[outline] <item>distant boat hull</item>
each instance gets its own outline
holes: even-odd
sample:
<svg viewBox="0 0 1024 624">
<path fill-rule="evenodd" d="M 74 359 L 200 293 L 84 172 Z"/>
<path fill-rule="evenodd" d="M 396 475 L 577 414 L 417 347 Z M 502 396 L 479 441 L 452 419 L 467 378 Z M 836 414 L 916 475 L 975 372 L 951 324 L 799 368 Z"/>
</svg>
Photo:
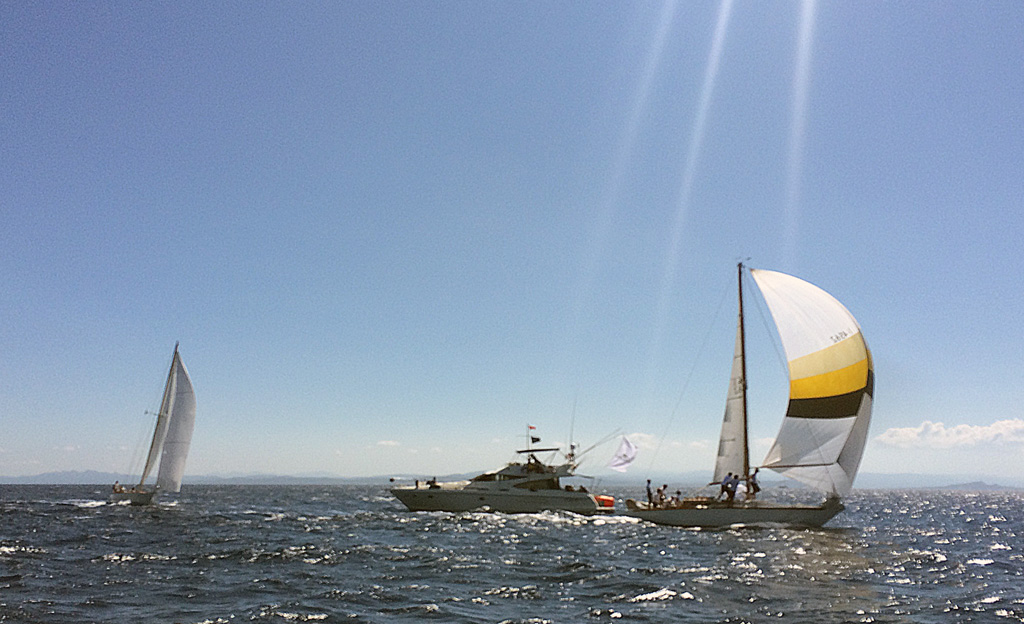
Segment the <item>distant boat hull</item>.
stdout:
<svg viewBox="0 0 1024 624">
<path fill-rule="evenodd" d="M 151 490 L 149 491 L 134 491 L 114 492 L 111 496 L 111 502 L 117 504 L 127 502 L 133 506 L 141 506 L 155 504 L 158 499 L 158 490 Z"/>
<path fill-rule="evenodd" d="M 737 525 L 776 524 L 819 528 L 845 508 L 838 498 L 830 498 L 820 505 L 783 505 L 754 501 L 729 504 L 712 500 L 684 502 L 684 506 L 679 508 L 649 508 L 646 503 L 638 503 L 630 498 L 626 502 L 626 515 L 658 524 L 683 527 L 719 528 Z"/>
<path fill-rule="evenodd" d="M 463 512 L 477 510 L 487 510 L 506 513 L 534 513 L 547 510 L 559 510 L 588 515 L 611 509 L 605 505 L 600 505 L 591 494 L 577 491 L 512 489 L 505 490 L 465 487 L 446 483 L 439 487 L 402 487 L 391 489 L 392 494 L 397 498 L 411 511 L 436 511 Z"/>
</svg>

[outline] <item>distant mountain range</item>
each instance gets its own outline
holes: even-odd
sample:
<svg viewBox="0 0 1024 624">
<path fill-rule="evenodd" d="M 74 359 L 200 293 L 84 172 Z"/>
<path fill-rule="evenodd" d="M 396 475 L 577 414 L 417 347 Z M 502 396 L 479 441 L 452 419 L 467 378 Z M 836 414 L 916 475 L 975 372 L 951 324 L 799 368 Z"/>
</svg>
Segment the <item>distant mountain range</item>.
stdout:
<svg viewBox="0 0 1024 624">
<path fill-rule="evenodd" d="M 444 475 L 404 475 L 361 477 L 343 477 L 326 474 L 301 475 L 297 476 L 260 474 L 226 476 L 210 475 L 185 476 L 185 484 L 264 485 L 326 485 L 402 483 L 434 477 L 443 481 L 469 479 L 479 472 Z M 952 475 L 888 474 L 866 473 L 858 476 L 856 485 L 858 489 L 936 489 L 970 491 L 1024 490 L 1024 483 L 998 484 L 982 480 L 968 480 Z M 63 471 L 16 477 L 0 477 L 0 484 L 63 484 L 104 485 L 116 482 L 132 483 L 138 476 L 96 471 Z M 634 486 L 641 489 L 648 475 L 654 484 L 668 483 L 675 487 L 691 487 L 705 485 L 707 476 L 703 471 L 690 473 L 642 475 L 620 474 L 602 476 L 596 479 L 597 483 L 607 486 Z M 762 484 L 768 487 L 784 484 L 794 487 L 800 486 L 786 479 L 776 478 L 762 471 Z"/>
<path fill-rule="evenodd" d="M 255 474 L 251 475 L 233 476 L 186 475 L 184 484 L 291 485 L 317 484 L 319 485 L 377 483 L 387 482 L 387 477 L 369 477 L 347 478 L 325 475 L 297 476 Z M 31 476 L 11 477 L 0 477 L 0 484 L 64 484 L 99 485 L 112 484 L 116 481 L 123 483 L 133 483 L 138 479 L 138 475 L 130 475 L 93 471 L 63 471 L 45 473 Z"/>
<path fill-rule="evenodd" d="M 928 489 L 956 490 L 959 491 L 1018 491 L 1024 488 L 1015 487 L 991 484 L 981 481 L 975 481 L 971 482 L 939 487 L 927 488 Z"/>
</svg>

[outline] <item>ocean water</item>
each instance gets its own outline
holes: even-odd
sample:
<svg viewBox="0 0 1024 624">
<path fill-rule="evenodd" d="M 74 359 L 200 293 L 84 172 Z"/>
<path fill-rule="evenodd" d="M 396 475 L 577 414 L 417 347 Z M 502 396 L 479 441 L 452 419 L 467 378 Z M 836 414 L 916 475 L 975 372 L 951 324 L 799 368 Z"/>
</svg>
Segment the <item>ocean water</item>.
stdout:
<svg viewBox="0 0 1024 624">
<path fill-rule="evenodd" d="M 847 509 L 820 530 L 763 527 L 699 530 L 662 527 L 619 516 L 583 517 L 558 511 L 524 515 L 409 513 L 381 486 L 186 486 L 177 501 L 147 509 L 105 504 L 106 486 L 0 486 L 0 622 L 505 622 L 1024 622 L 1024 494 L 999 492 L 857 491 L 847 502 Z M 638 492 L 612 492 L 620 497 Z"/>
</svg>

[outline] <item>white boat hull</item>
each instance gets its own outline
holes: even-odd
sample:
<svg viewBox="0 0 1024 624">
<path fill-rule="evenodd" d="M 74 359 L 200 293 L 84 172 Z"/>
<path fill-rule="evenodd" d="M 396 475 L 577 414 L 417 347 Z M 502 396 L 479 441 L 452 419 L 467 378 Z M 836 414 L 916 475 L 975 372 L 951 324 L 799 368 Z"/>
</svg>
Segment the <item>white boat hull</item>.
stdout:
<svg viewBox="0 0 1024 624">
<path fill-rule="evenodd" d="M 468 488 L 454 489 L 449 488 L 407 487 L 391 489 L 392 494 L 402 502 L 410 511 L 437 511 L 460 512 L 485 509 L 505 513 L 534 513 L 546 510 L 562 510 L 587 515 L 596 513 L 602 509 L 592 495 L 583 492 L 558 490 L 539 490 L 535 491 L 515 489 L 500 491 Z"/>
<path fill-rule="evenodd" d="M 111 503 L 119 504 L 127 501 L 131 506 L 141 506 L 155 504 L 158 498 L 158 490 L 152 490 L 150 491 L 136 491 L 114 492 L 111 496 Z"/>
<path fill-rule="evenodd" d="M 626 515 L 658 524 L 685 527 L 719 528 L 736 525 L 773 524 L 808 527 L 821 527 L 845 508 L 838 499 L 830 498 L 819 506 L 803 505 L 783 505 L 755 501 L 735 503 L 731 506 L 723 502 L 712 502 L 679 508 L 647 508 L 645 503 L 637 503 L 631 499 L 626 501 Z"/>
</svg>

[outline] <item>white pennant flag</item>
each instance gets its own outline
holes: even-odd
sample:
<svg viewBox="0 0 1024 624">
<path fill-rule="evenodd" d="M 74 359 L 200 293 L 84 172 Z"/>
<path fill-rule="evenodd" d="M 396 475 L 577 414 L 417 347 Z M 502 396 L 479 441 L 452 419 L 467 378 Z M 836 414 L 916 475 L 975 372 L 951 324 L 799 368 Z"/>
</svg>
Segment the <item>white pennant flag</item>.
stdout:
<svg viewBox="0 0 1024 624">
<path fill-rule="evenodd" d="M 633 463 L 637 455 L 637 447 L 632 444 L 627 438 L 623 437 L 620 445 L 609 465 L 609 468 L 621 472 L 625 472 L 628 466 Z"/>
</svg>

